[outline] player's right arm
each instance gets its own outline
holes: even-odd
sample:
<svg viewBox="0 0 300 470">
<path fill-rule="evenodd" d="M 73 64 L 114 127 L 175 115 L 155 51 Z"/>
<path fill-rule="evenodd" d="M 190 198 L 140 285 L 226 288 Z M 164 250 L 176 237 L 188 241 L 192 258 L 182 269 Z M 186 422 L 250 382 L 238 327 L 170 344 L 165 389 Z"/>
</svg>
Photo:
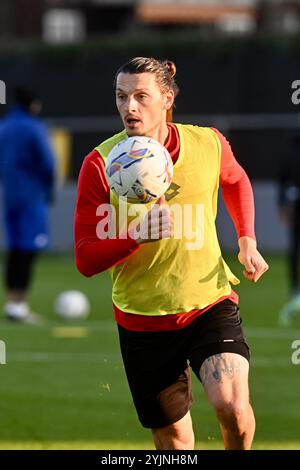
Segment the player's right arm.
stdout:
<svg viewBox="0 0 300 470">
<path fill-rule="evenodd" d="M 75 260 L 77 268 L 81 274 L 89 277 L 106 270 L 120 262 L 132 253 L 138 249 L 137 242 L 128 236 L 124 239 L 114 238 L 99 239 L 96 231 L 97 225 L 105 215 L 101 216 L 96 216 L 98 207 L 102 204 L 109 204 L 110 200 L 108 184 L 105 175 L 105 165 L 103 159 L 95 149 L 85 159 L 82 166 L 79 177 L 74 222 Z"/>
<path fill-rule="evenodd" d="M 94 149 L 85 159 L 79 175 L 77 196 L 74 223 L 75 253 L 75 261 L 79 272 L 88 277 L 92 276 L 104 271 L 121 262 L 138 249 L 140 244 L 151 241 L 152 242 L 170 236 L 170 232 L 168 218 L 165 213 L 167 209 L 158 210 L 157 206 L 150 211 L 145 218 L 140 227 L 140 235 L 137 239 L 133 239 L 128 232 L 126 237 L 100 239 L 97 235 L 97 224 L 105 217 L 107 217 L 107 213 L 101 216 L 97 215 L 97 210 L 101 204 L 110 204 L 110 192 L 105 173 L 105 164 L 100 154 Z M 148 227 L 151 232 L 152 240 L 148 234 Z M 164 201 L 161 199 L 160 204 Z"/>
</svg>

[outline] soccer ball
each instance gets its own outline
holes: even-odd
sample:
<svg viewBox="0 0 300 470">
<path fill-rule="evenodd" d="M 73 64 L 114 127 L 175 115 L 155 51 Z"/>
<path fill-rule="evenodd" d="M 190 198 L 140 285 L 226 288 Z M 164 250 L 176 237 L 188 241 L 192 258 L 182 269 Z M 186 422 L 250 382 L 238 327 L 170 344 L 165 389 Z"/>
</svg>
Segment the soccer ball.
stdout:
<svg viewBox="0 0 300 470">
<path fill-rule="evenodd" d="M 74 290 L 66 291 L 59 294 L 55 301 L 54 306 L 55 313 L 62 318 L 66 320 L 75 320 L 82 319 L 88 316 L 90 309 L 90 304 L 88 298 L 82 292 Z"/>
<path fill-rule="evenodd" d="M 170 186 L 173 175 L 173 163 L 170 155 L 166 148 L 157 141 L 148 137 L 140 136 L 134 136 L 123 140 L 114 146 L 108 156 L 106 163 L 106 172 L 109 185 L 111 189 L 116 195 L 130 203 L 147 203 L 162 196 Z"/>
<path fill-rule="evenodd" d="M 294 295 L 290 301 L 283 307 L 279 314 L 279 322 L 280 326 L 289 326 L 296 317 L 300 315 L 300 293 L 299 293 L 295 295 Z"/>
</svg>

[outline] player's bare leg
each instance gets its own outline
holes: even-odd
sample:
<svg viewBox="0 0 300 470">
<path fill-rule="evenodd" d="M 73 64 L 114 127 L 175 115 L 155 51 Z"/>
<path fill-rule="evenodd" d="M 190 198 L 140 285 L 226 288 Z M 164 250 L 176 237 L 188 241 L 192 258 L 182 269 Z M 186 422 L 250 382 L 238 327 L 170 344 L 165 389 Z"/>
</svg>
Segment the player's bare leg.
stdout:
<svg viewBox="0 0 300 470">
<path fill-rule="evenodd" d="M 7 302 L 26 302 L 27 300 L 27 292 L 23 290 L 14 290 L 10 289 L 12 290 L 8 290 L 6 295 L 7 299 Z"/>
<path fill-rule="evenodd" d="M 176 422 L 172 424 L 165 427 L 161 428 L 152 429 L 152 432 L 155 446 L 157 450 L 194 450 L 194 435 L 192 425 L 192 421 L 189 411 L 183 418 Z"/>
<path fill-rule="evenodd" d="M 220 424 L 225 449 L 240 450 L 250 450 L 255 430 L 255 420 L 252 408 L 249 402 L 249 392 L 248 381 L 249 363 L 243 356 L 232 353 L 221 353 L 210 357 L 203 362 L 200 371 L 200 375 L 206 395 L 214 408 Z"/>
</svg>

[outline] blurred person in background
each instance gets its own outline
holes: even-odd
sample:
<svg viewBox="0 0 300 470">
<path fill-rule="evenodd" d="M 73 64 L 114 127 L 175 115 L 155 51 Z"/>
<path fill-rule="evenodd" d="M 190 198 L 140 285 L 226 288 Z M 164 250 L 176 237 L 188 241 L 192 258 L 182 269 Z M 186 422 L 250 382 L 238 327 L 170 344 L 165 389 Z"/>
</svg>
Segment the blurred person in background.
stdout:
<svg viewBox="0 0 300 470">
<path fill-rule="evenodd" d="M 279 315 L 279 320 L 282 325 L 289 325 L 293 317 L 300 314 L 300 272 L 299 268 L 300 258 L 300 161 L 298 152 L 300 141 L 300 136 L 294 136 L 292 143 L 292 150 L 287 158 L 285 157 L 281 163 L 279 175 L 279 207 L 281 219 L 287 224 L 289 232 L 288 259 L 287 257 L 289 273 L 290 300 L 288 304 L 284 306 Z"/>
<path fill-rule="evenodd" d="M 31 312 L 28 302 L 28 292 L 30 285 L 34 263 L 39 252 L 47 248 L 49 239 L 48 228 L 48 208 L 53 198 L 55 171 L 55 157 L 50 144 L 45 127 L 38 117 L 41 110 L 42 104 L 35 93 L 27 87 L 21 86 L 14 89 L 15 106 L 0 123 L 0 181 L 3 187 L 4 223 L 6 235 L 7 253 L 5 263 L 4 276 L 6 300 L 3 309 L 4 316 L 8 319 L 18 322 L 36 322 L 40 320 L 39 316 Z"/>
<path fill-rule="evenodd" d="M 217 238 L 215 227 L 219 183 L 230 214 L 235 224 L 240 252 L 238 258 L 244 268 L 244 277 L 255 283 L 269 267 L 257 249 L 254 228 L 254 203 L 251 185 L 245 172 L 236 160 L 228 142 L 216 129 L 172 123 L 172 112 L 178 89 L 175 80 L 176 67 L 172 61 L 162 62 L 153 58 L 137 57 L 124 64 L 117 72 L 115 82 L 116 104 L 125 129 L 99 145 L 85 158 L 80 172 L 75 217 L 75 257 L 78 270 L 87 277 L 110 269 L 113 281 L 113 301 L 124 365 L 133 399 L 141 424 L 151 429 L 156 449 L 194 449 L 194 436 L 190 411 L 192 400 L 190 367 L 201 382 L 219 421 L 225 449 L 250 449 L 255 431 L 255 419 L 249 400 L 248 375 L 250 357 L 240 318 L 237 295 L 230 286 L 239 282 L 223 260 Z M 97 238 L 97 226 L 99 222 L 98 209 L 103 204 L 111 204 L 118 209 L 118 199 L 110 189 L 105 175 L 105 160 L 113 147 L 128 136 L 147 136 L 157 140 L 169 150 L 174 166 L 174 181 L 177 189 L 158 201 L 160 206 L 154 205 L 141 223 L 141 233 L 136 240 L 129 231 L 114 238 Z M 180 205 L 201 203 L 205 209 L 204 236 L 205 242 L 201 249 L 186 250 L 184 239 L 176 239 L 172 237 L 173 226 L 170 212 L 173 201 Z M 148 229 L 153 236 L 148 238 Z"/>
</svg>

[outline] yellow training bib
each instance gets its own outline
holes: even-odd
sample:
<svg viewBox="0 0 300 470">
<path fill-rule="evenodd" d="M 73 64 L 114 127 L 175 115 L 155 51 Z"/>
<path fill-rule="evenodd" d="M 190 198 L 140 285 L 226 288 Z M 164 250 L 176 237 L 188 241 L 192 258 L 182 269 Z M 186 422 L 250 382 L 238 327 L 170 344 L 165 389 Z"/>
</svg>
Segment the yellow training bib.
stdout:
<svg viewBox="0 0 300 470">
<path fill-rule="evenodd" d="M 174 238 L 157 241 L 144 244 L 124 261 L 110 270 L 113 283 L 113 302 L 122 311 L 143 315 L 164 315 L 185 312 L 198 308 L 204 308 L 231 292 L 230 283 L 238 285 L 239 281 L 232 273 L 222 257 L 217 236 L 215 223 L 220 171 L 221 149 L 219 140 L 215 132 L 209 128 L 177 124 L 180 140 L 180 151 L 178 159 L 174 166 L 173 182 L 165 194 L 168 205 L 173 213 L 174 225 Z M 132 205 L 120 201 L 112 192 L 109 200 L 115 209 L 118 221 L 129 211 L 128 223 L 133 220 L 135 209 L 142 209 L 139 204 Z M 96 148 L 104 159 L 115 144 L 127 137 L 125 130 L 104 142 Z M 123 224 L 117 233 L 126 233 L 127 229 Z M 151 204 L 147 204 L 147 209 L 151 209 Z"/>
</svg>

